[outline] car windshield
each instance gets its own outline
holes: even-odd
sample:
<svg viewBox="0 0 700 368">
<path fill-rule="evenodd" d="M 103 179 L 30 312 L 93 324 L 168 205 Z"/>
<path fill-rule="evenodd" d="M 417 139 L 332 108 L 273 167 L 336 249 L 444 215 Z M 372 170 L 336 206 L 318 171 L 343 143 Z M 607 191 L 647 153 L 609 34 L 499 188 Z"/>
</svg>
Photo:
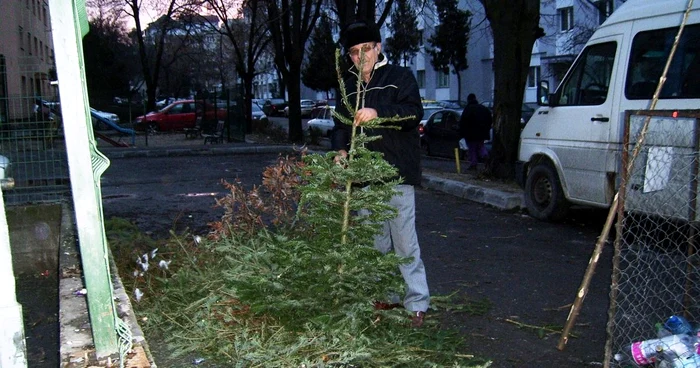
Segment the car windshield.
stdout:
<svg viewBox="0 0 700 368">
<path fill-rule="evenodd" d="M 252 109 L 253 112 L 257 112 L 262 111 L 260 107 L 257 104 L 253 103 L 252 105 L 251 103 Z"/>
</svg>

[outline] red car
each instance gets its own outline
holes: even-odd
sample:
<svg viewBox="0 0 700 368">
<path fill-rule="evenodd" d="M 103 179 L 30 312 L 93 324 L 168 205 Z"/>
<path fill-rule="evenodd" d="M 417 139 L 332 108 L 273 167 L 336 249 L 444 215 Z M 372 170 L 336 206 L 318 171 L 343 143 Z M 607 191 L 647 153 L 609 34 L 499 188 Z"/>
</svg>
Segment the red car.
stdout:
<svg viewBox="0 0 700 368">
<path fill-rule="evenodd" d="M 197 127 L 197 116 L 203 116 L 203 122 L 213 122 L 226 119 L 226 109 L 218 109 L 213 105 L 207 103 L 205 106 L 202 101 L 188 100 L 180 100 L 170 104 L 158 111 L 151 112 L 144 116 L 140 116 L 135 119 L 135 129 L 141 131 L 148 131 L 152 133 L 159 131 L 180 131 Z"/>
</svg>

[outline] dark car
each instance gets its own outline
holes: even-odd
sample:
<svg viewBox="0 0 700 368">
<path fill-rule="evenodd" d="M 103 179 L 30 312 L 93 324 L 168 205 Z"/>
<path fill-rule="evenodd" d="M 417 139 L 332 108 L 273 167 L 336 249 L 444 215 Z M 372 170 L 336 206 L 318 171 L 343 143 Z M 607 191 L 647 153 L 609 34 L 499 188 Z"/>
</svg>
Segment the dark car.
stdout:
<svg viewBox="0 0 700 368">
<path fill-rule="evenodd" d="M 432 113 L 423 127 L 423 134 L 421 138 L 421 147 L 424 153 L 430 156 L 437 156 L 454 158 L 455 152 L 455 148 L 459 148 L 459 140 L 461 139 L 459 129 L 459 123 L 462 111 L 457 109 L 441 109 Z M 464 152 L 460 152 L 460 159 L 465 159 Z"/>
<path fill-rule="evenodd" d="M 264 101 L 262 108 L 263 112 L 269 117 L 276 116 L 284 116 L 284 110 L 289 104 L 283 99 L 268 99 Z"/>
<path fill-rule="evenodd" d="M 467 106 L 467 102 L 466 101 L 454 100 L 440 100 L 436 102 L 445 108 L 454 109 L 463 109 Z"/>
<path fill-rule="evenodd" d="M 525 126 L 529 120 L 534 114 L 539 106 L 535 103 L 530 102 L 526 102 L 522 104 L 521 111 L 521 118 L 520 122 L 522 130 Z M 480 103 L 493 112 L 493 101 L 487 101 Z"/>
</svg>

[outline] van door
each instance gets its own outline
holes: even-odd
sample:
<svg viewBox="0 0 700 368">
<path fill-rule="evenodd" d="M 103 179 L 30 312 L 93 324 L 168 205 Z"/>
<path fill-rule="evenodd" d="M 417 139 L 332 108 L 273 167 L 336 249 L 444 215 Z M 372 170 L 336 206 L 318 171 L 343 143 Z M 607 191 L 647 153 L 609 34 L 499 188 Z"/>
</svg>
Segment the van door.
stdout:
<svg viewBox="0 0 700 368">
<path fill-rule="evenodd" d="M 541 139 L 545 139 L 561 166 L 561 182 L 569 199 L 604 205 L 608 203 L 606 169 L 610 156 L 614 154 L 611 144 L 611 124 L 617 124 L 617 96 L 614 70 L 620 62 L 616 56 L 622 43 L 622 34 L 599 39 L 594 43 L 589 43 L 563 81 L 553 97 L 553 106 L 544 112 L 548 114 L 546 128 L 539 133 Z"/>
</svg>

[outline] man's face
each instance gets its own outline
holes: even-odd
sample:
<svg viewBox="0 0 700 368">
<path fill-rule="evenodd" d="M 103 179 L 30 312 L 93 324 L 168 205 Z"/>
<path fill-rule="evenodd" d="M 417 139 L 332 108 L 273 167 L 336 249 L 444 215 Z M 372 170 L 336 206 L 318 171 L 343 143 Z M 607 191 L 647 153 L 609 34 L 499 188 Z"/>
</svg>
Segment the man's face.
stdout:
<svg viewBox="0 0 700 368">
<path fill-rule="evenodd" d="M 363 67 L 362 74 L 367 75 L 371 72 L 374 66 L 378 59 L 379 54 L 381 50 L 381 43 L 370 42 L 359 44 L 351 47 L 348 53 L 356 68 L 360 68 L 361 55 L 363 55 Z"/>
</svg>

